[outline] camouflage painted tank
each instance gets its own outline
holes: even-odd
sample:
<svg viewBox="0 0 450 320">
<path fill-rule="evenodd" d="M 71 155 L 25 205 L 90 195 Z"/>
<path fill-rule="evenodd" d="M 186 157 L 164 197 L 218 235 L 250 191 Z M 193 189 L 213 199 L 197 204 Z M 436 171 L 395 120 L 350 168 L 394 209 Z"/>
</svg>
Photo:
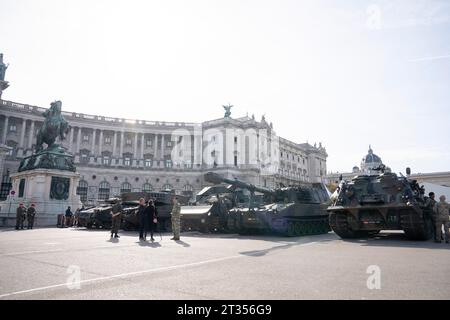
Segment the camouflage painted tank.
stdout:
<svg viewBox="0 0 450 320">
<path fill-rule="evenodd" d="M 233 187 L 231 202 L 233 206 L 228 212 L 227 225 L 227 231 L 243 234 L 250 233 L 268 233 L 295 236 L 326 233 L 329 231 L 328 214 L 326 209 L 329 204 L 329 198 L 328 193 L 324 185 L 320 183 L 305 183 L 295 186 L 273 189 L 255 186 L 236 179 L 234 180 L 224 178 L 214 173 L 206 173 L 205 180 L 215 184 L 225 183 Z"/>
<path fill-rule="evenodd" d="M 416 180 L 410 180 L 402 175 L 398 176 L 394 173 L 385 172 L 385 167 L 380 167 L 378 175 L 358 175 L 350 181 L 342 181 L 333 197 L 333 204 L 328 208 L 331 229 L 342 238 L 354 238 L 367 237 L 378 233 L 382 230 L 403 230 L 408 238 L 416 240 L 427 240 L 431 238 L 433 233 L 431 211 L 425 205 L 426 200 L 424 188 L 419 186 Z M 409 167 L 406 173 L 410 173 Z"/>
</svg>

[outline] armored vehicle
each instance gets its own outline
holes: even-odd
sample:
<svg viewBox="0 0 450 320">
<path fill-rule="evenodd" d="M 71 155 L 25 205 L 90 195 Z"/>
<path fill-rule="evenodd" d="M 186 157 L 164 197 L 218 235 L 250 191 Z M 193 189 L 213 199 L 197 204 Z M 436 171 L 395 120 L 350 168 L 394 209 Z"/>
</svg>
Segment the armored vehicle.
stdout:
<svg viewBox="0 0 450 320">
<path fill-rule="evenodd" d="M 79 226 L 83 227 L 83 226 L 89 229 L 93 228 L 110 229 L 111 227 L 112 221 L 111 210 L 116 200 L 121 201 L 122 209 L 122 213 L 126 213 L 134 210 L 138 206 L 137 202 L 129 201 L 122 201 L 117 198 L 111 198 L 104 201 L 97 206 L 85 209 L 79 212 Z"/>
<path fill-rule="evenodd" d="M 205 180 L 214 184 L 223 183 L 232 186 L 231 201 L 232 207 L 228 212 L 226 230 L 243 234 L 256 232 L 282 234 L 289 236 L 294 236 L 325 233 L 329 231 L 328 215 L 326 209 L 329 204 L 329 197 L 325 186 L 320 183 L 303 183 L 297 186 L 283 187 L 272 189 L 261 187 L 257 187 L 239 180 L 226 179 L 217 174 L 209 172 L 205 176 Z"/>
<path fill-rule="evenodd" d="M 227 224 L 228 212 L 233 206 L 233 190 L 232 186 L 218 185 L 214 185 L 203 188 L 196 196 L 195 202 L 185 205 L 181 207 L 182 223 L 182 231 L 191 231 L 193 230 L 207 233 L 210 232 L 223 232 L 227 231 Z"/>
<path fill-rule="evenodd" d="M 139 217 L 137 211 L 139 205 L 138 200 L 143 197 L 147 201 L 153 198 L 158 214 L 158 226 L 161 231 L 171 231 L 171 216 L 170 214 L 173 206 L 172 199 L 175 195 L 174 191 L 166 190 L 168 191 L 152 192 L 134 192 L 124 193 L 121 195 L 122 201 L 122 205 L 125 203 L 134 203 L 133 207 L 130 206 L 122 211 L 122 228 L 125 230 L 139 230 Z M 176 195 L 180 204 L 187 204 L 189 200 L 189 196 L 180 195 Z"/>
<path fill-rule="evenodd" d="M 382 230 L 403 230 L 408 238 L 416 240 L 429 240 L 432 236 L 432 230 L 431 210 L 425 206 L 426 199 L 424 187 L 419 186 L 416 180 L 408 179 L 402 175 L 398 176 L 394 173 L 388 172 L 384 166 L 377 168 L 379 173 L 374 175 L 358 175 L 350 181 L 341 181 L 332 204 L 328 209 L 330 217 L 330 225 L 334 232 L 343 239 L 367 237 L 378 233 Z M 410 174 L 409 167 L 406 174 Z"/>
</svg>

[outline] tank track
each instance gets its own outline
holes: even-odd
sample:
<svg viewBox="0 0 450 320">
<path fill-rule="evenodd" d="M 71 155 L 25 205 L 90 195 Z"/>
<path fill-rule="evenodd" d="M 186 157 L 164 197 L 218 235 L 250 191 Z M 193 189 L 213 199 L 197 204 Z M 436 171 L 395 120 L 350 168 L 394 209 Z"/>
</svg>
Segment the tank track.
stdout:
<svg viewBox="0 0 450 320">
<path fill-rule="evenodd" d="M 377 231 L 373 231 L 352 230 L 349 225 L 347 219 L 347 215 L 342 213 L 331 213 L 329 219 L 331 228 L 337 235 L 343 239 L 351 239 L 368 237 L 378 233 Z"/>
<path fill-rule="evenodd" d="M 433 228 L 431 219 L 428 217 L 422 217 L 417 214 L 413 212 L 410 212 L 401 214 L 400 224 L 405 233 L 406 237 L 411 240 L 428 240 L 432 238 L 433 234 Z"/>
<path fill-rule="evenodd" d="M 330 228 L 327 216 L 326 218 L 310 220 L 287 220 L 287 227 L 285 235 L 289 237 L 301 236 L 323 234 L 330 232 Z"/>
</svg>

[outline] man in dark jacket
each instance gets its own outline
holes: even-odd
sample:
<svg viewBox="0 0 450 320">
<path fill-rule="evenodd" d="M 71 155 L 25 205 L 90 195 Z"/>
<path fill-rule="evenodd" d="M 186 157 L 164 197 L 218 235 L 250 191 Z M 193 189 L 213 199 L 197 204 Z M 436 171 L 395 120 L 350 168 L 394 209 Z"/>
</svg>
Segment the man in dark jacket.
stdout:
<svg viewBox="0 0 450 320">
<path fill-rule="evenodd" d="M 69 205 L 67 209 L 65 212 L 65 223 L 66 227 L 70 227 L 71 226 L 71 222 L 73 214 L 71 210 L 71 208 Z"/>
<path fill-rule="evenodd" d="M 151 241 L 153 242 L 154 240 L 153 235 L 155 228 L 156 230 L 157 216 L 157 211 L 153 201 L 151 200 L 150 200 L 147 206 L 146 211 L 147 220 L 151 236 Z"/>
<path fill-rule="evenodd" d="M 35 206 L 34 203 L 27 209 L 27 223 L 28 221 L 27 229 L 33 229 L 35 216 L 36 212 Z"/>
<path fill-rule="evenodd" d="M 139 201 L 139 205 L 138 212 L 140 225 L 139 223 L 139 232 L 140 230 L 139 239 L 142 240 L 146 241 L 145 234 L 147 229 L 148 221 L 146 213 L 146 210 L 147 208 L 145 204 L 145 201 L 142 197 Z"/>
</svg>

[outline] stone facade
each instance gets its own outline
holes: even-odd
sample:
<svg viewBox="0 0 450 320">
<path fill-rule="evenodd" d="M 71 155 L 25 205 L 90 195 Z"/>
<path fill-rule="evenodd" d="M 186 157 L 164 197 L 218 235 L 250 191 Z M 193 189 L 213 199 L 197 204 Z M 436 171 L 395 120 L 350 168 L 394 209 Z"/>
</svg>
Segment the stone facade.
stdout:
<svg viewBox="0 0 450 320">
<path fill-rule="evenodd" d="M 178 193 L 193 195 L 204 187 L 203 174 L 211 170 L 230 178 L 237 177 L 255 185 L 271 187 L 281 184 L 289 185 L 301 182 L 321 182 L 327 170 L 326 165 L 327 154 L 325 148 L 320 145 L 300 144 L 278 137 L 270 124 L 263 117 L 259 122 L 252 117 L 233 118 L 227 117 L 200 123 L 161 122 L 141 120 L 131 120 L 62 111 L 70 126 L 70 131 L 61 145 L 75 156 L 75 165 L 81 176 L 78 191 L 84 203 L 94 203 L 107 197 L 119 194 L 123 191 L 137 191 L 173 189 Z M 42 113 L 47 109 L 4 100 L 0 100 L 0 142 L 11 148 L 0 170 L 3 174 L 3 197 L 5 192 L 8 176 L 16 172 L 22 158 L 31 155 L 36 141 L 36 134 L 44 119 Z"/>
</svg>

